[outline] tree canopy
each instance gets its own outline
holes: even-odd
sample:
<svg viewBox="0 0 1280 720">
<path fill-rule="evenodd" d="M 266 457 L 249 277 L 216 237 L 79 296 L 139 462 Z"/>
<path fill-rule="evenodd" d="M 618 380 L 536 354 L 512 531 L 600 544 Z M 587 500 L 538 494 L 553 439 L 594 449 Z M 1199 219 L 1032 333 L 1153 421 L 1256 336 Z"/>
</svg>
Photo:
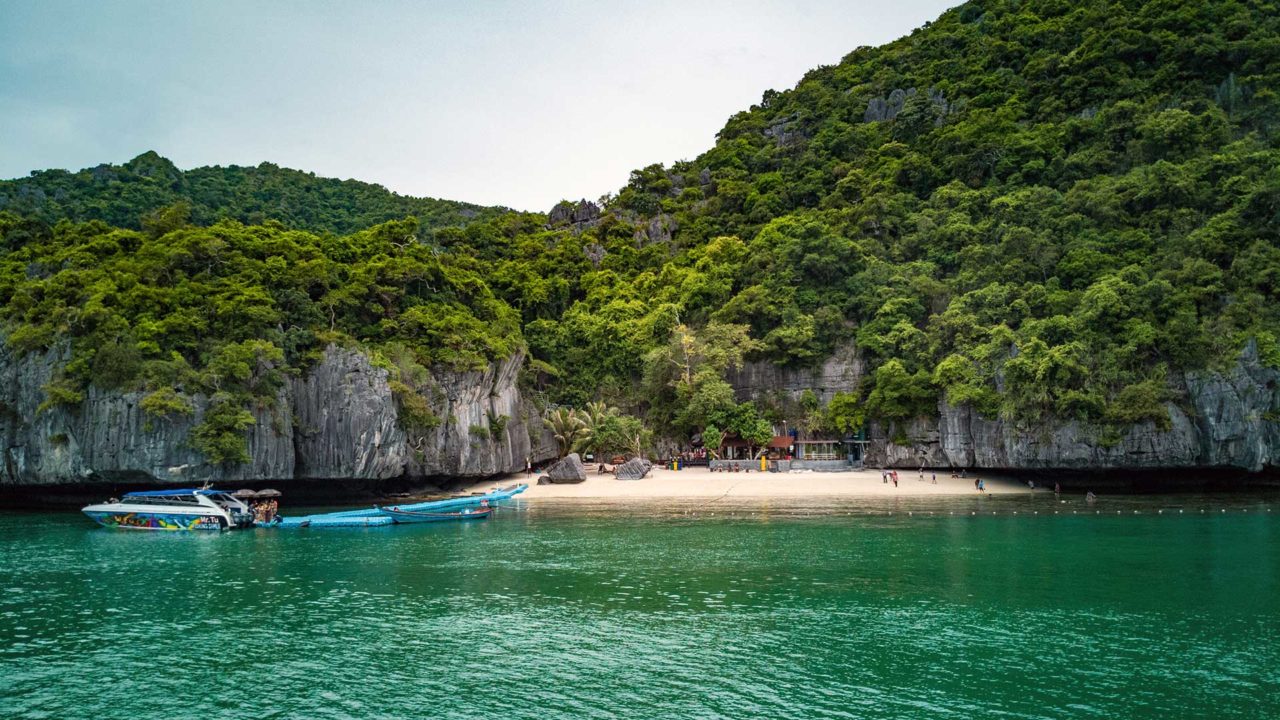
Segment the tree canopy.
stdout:
<svg viewBox="0 0 1280 720">
<path fill-rule="evenodd" d="M 1183 371 L 1226 366 L 1253 340 L 1265 362 L 1280 365 L 1280 13 L 1272 2 L 971 1 L 885 47 L 859 49 L 729 119 L 710 150 L 691 160 L 641 168 L 594 213 L 484 213 L 460 206 L 419 206 L 374 186 L 326 181 L 269 166 L 178 171 L 158 156 L 144 155 L 121 169 L 42 173 L 1 185 L 0 297 L 10 345 L 28 351 L 68 340 L 75 351 L 63 378 L 46 389 L 50 402 L 73 402 L 88 382 L 151 387 L 153 407 L 181 413 L 171 386 L 228 394 L 228 409 L 269 394 L 277 373 L 296 371 L 321 340 L 335 334 L 372 347 L 407 347 L 417 363 L 477 364 L 528 345 L 531 382 L 549 403 L 578 407 L 600 400 L 648 421 L 659 434 L 685 436 L 708 425 L 746 437 L 781 410 L 737 401 L 726 374 L 744 361 L 810 366 L 853 343 L 868 368 L 860 387 L 827 407 L 800 407 L 805 423 L 850 433 L 865 420 L 902 420 L 935 411 L 939 400 L 969 405 L 984 415 L 1034 423 L 1053 416 L 1115 426 L 1145 421 L 1166 424 L 1172 377 Z M 244 420 L 227 410 L 225 428 Z"/>
</svg>

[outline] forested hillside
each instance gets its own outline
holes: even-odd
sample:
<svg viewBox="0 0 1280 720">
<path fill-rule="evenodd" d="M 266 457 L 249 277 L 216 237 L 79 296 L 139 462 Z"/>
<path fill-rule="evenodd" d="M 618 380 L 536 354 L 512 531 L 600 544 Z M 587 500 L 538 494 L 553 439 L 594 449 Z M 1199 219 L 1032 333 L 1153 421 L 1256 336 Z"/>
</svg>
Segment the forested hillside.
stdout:
<svg viewBox="0 0 1280 720">
<path fill-rule="evenodd" d="M 434 215 L 391 195 L 378 204 L 344 199 L 338 188 L 370 188 L 280 170 L 204 169 L 174 176 L 162 159 L 146 155 L 125 167 L 132 179 L 106 194 L 90 192 L 94 174 L 37 173 L 43 206 L 17 197 L 14 182 L 0 188 L 13 214 L 3 223 L 0 296 L 12 346 L 35 350 L 71 338 L 77 354 L 49 401 L 81 391 L 119 363 L 101 361 L 105 351 L 137 358 L 119 382 L 220 392 L 227 376 L 242 402 L 262 367 L 302 367 L 304 355 L 332 338 L 395 350 L 405 365 L 478 361 L 526 344 L 532 356 L 525 381 L 548 401 L 576 406 L 599 399 L 643 415 L 658 434 L 682 437 L 711 425 L 750 435 L 763 420 L 800 412 L 807 427 L 847 431 L 870 419 L 892 421 L 936 413 L 939 399 L 1019 423 L 1071 418 L 1114 429 L 1144 421 L 1167 425 L 1173 373 L 1228 365 L 1253 338 L 1265 363 L 1280 367 L 1280 95 L 1280 9 L 1272 2 L 973 1 L 884 48 L 861 48 L 730 119 L 712 148 L 694 160 L 640 169 L 604 206 L 563 204 L 547 216 L 508 213 L 455 228 L 467 205 Z M 792 365 L 815 364 L 846 343 L 857 343 L 871 370 L 858 392 L 794 408 L 738 404 L 724 370 L 748 358 Z M 184 209 L 155 210 L 186 198 L 193 221 L 277 219 L 282 225 L 181 228 Z M 346 233 L 408 213 L 421 217 L 421 231 L 399 222 L 340 238 L 288 231 L 290 227 Z M 139 233 L 90 224 L 49 228 L 37 220 L 97 218 L 126 228 L 146 213 Z M 258 199 L 255 182 L 274 189 L 271 202 Z"/>
<path fill-rule="evenodd" d="M 560 398 L 577 403 L 602 391 L 669 405 L 657 418 L 683 417 L 686 429 L 711 420 L 728 395 L 716 372 L 671 379 L 665 346 L 677 321 L 696 328 L 745 325 L 751 337 L 732 344 L 779 363 L 815 363 L 843 341 L 855 341 L 875 368 L 855 405 L 881 420 L 934 413 L 938 398 L 972 404 L 984 414 L 1037 421 L 1053 415 L 1116 425 L 1166 418 L 1167 374 L 1232 362 L 1250 336 L 1258 339 L 1265 361 L 1276 365 L 1280 282 L 1280 96 L 1280 13 L 1273 2 L 970 2 L 889 46 L 857 49 L 837 65 L 813 70 L 790 92 L 766 92 L 760 104 L 729 119 L 713 148 L 693 161 L 638 169 L 592 228 L 492 239 L 478 226 L 459 234 L 497 264 L 492 287 L 523 313 L 534 355 L 561 370 Z M 630 390 L 647 369 L 652 383 L 637 396 Z"/>
<path fill-rule="evenodd" d="M 225 218 L 251 224 L 275 219 L 288 227 L 345 234 L 380 223 L 415 215 L 423 227 L 461 225 L 500 214 L 503 210 L 454 201 L 402 196 L 378 185 L 351 180 L 338 180 L 264 163 L 256 167 L 204 167 L 183 171 L 154 152 L 147 152 L 122 165 L 101 165 L 76 172 L 45 170 L 32 173 L 30 177 L 0 181 L 0 211 L 6 210 L 52 223 L 64 218 L 79 221 L 100 220 L 117 227 L 138 229 L 151 213 L 178 203 L 188 206 L 192 224 L 208 225 Z"/>
</svg>

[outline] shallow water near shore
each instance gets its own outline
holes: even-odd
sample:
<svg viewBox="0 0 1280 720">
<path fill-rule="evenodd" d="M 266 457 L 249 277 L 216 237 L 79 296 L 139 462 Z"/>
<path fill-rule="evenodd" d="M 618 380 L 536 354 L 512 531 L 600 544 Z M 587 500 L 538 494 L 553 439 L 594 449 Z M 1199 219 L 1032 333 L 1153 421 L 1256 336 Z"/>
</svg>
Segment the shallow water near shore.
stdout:
<svg viewBox="0 0 1280 720">
<path fill-rule="evenodd" d="M 259 530 L 211 536 L 100 530 L 76 513 L 0 513 L 0 718 L 150 718 L 209 715 L 330 718 L 401 717 L 724 717 L 1275 717 L 1280 709 L 1280 497 L 1269 495 L 1104 497 L 1097 505 L 1042 495 L 823 502 L 787 501 L 523 502 L 482 523 L 362 529 Z"/>
</svg>

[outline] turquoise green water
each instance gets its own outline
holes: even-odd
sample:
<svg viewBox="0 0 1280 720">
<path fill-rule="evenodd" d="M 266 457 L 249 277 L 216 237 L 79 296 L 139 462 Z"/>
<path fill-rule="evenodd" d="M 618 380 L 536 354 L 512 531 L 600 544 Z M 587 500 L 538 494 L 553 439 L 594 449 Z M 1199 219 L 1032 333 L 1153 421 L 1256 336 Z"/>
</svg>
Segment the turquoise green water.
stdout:
<svg viewBox="0 0 1280 720">
<path fill-rule="evenodd" d="M 253 531 L 218 536 L 135 533 L 98 529 L 75 514 L 0 513 L 0 718 L 160 718 L 179 717 L 420 718 L 809 718 L 968 717 L 1045 718 L 1280 717 L 1280 516 L 1265 499 L 1232 501 L 1168 499 L 1104 502 L 1096 514 L 1082 505 L 1055 505 L 1051 498 L 840 506 L 829 516 L 805 507 L 751 506 L 690 514 L 688 507 L 523 506 L 482 523 L 355 530 Z"/>
</svg>

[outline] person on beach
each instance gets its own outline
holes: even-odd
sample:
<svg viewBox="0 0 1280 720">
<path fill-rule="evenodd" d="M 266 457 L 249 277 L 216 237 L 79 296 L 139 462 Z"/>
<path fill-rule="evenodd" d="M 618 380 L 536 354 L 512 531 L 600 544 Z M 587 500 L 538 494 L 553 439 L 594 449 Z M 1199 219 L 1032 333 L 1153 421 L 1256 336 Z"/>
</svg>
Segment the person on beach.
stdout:
<svg viewBox="0 0 1280 720">
<path fill-rule="evenodd" d="M 526 458 L 526 473 L 532 476 L 533 472 L 531 463 L 531 459 L 528 455 Z"/>
<path fill-rule="evenodd" d="M 1096 496 L 1091 490 L 1086 493 L 1086 502 L 1091 504 L 1096 502 Z"/>
<path fill-rule="evenodd" d="M 979 491 L 983 493 L 985 493 L 985 482 L 979 478 L 978 483 Z"/>
<path fill-rule="evenodd" d="M 975 478 L 974 481 L 975 490 L 980 490 L 979 484 L 980 482 L 979 478 Z"/>
<path fill-rule="evenodd" d="M 922 465 L 919 470 L 919 476 L 918 481 L 923 481 L 924 479 L 924 471 L 925 469 L 923 465 Z"/>
<path fill-rule="evenodd" d="M 1059 482 L 1055 482 L 1054 489 L 1055 496 L 1059 495 L 1061 491 Z"/>
<path fill-rule="evenodd" d="M 895 470 L 892 474 L 892 478 L 894 487 L 896 488 L 898 487 L 899 477 L 898 479 L 898 475 Z"/>
<path fill-rule="evenodd" d="M 936 471 L 932 471 L 931 476 L 932 484 L 936 485 L 937 483 L 937 475 Z"/>
<path fill-rule="evenodd" d="M 888 470 L 883 468 L 882 469 L 882 483 L 888 484 Z"/>
</svg>

